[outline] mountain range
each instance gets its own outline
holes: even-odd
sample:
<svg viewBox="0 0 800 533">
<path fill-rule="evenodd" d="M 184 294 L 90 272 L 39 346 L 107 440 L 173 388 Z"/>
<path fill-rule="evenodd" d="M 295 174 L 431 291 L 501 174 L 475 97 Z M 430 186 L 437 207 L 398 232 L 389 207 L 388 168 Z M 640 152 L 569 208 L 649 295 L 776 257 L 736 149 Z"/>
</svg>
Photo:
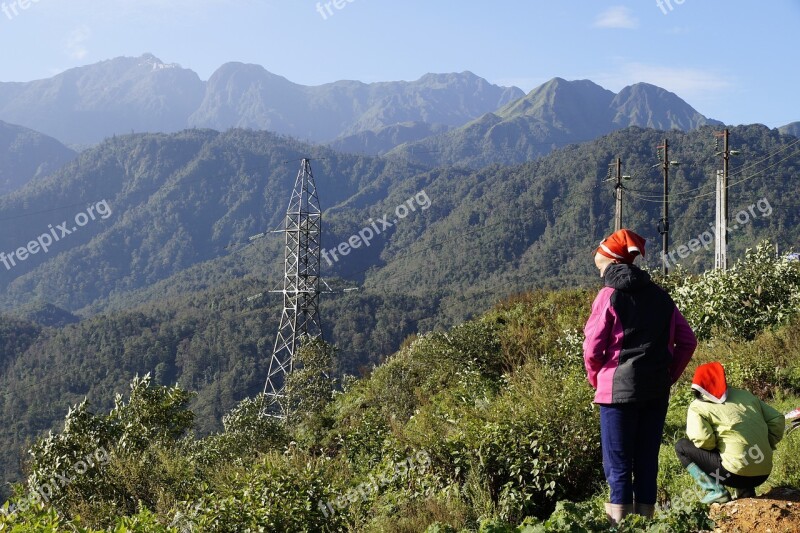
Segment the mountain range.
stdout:
<svg viewBox="0 0 800 533">
<path fill-rule="evenodd" d="M 199 394 L 194 403 L 202 433 L 218 429 L 221 416 L 242 398 L 262 391 L 281 305 L 269 292 L 281 283 L 284 240 L 269 231 L 281 226 L 301 157 L 311 157 L 323 210 L 323 250 L 332 251 L 375 222 L 388 218 L 392 225 L 361 248 L 321 266 L 328 284 L 321 308 L 325 336 L 339 347 L 335 375 L 364 374 L 414 334 L 453 324 L 484 310 L 503 297 L 541 287 L 590 286 L 599 282 L 590 254 L 613 227 L 614 188 L 607 180 L 610 163 L 618 156 L 632 179 L 625 184 L 623 222 L 647 237 L 647 266 L 659 268 L 660 177 L 655 150 L 667 135 L 679 166 L 671 176 L 671 244 L 676 250 L 707 230 L 714 216 L 713 176 L 719 164 L 714 142 L 718 128 L 703 126 L 688 132 L 656 130 L 631 126 L 517 165 L 494 165 L 475 170 L 464 162 L 434 169 L 394 156 L 376 157 L 341 153 L 264 131 L 192 129 L 174 133 L 119 135 L 87 149 L 54 172 L 0 197 L 0 362 L 0 409 L 8 423 L 0 438 L 7 455 L 0 462 L 0 479 L 19 480 L 18 453 L 35 433 L 49 430 L 70 405 L 87 398 L 105 410 L 134 375 L 151 372 L 158 384 L 180 383 Z M 758 125 L 731 128 L 731 141 L 739 152 L 730 197 L 733 217 L 744 213 L 748 221 L 730 235 L 730 258 L 768 236 L 786 249 L 800 245 L 798 139 Z M 713 264 L 713 249 L 700 249 L 680 261 L 685 269 L 698 273 Z M 397 206 L 418 206 L 400 220 Z"/>
<path fill-rule="evenodd" d="M 516 163 L 539 157 L 558 147 L 589 140 L 627 126 L 688 131 L 704 125 L 722 124 L 703 115 L 672 92 L 646 83 L 637 83 L 614 93 L 590 81 L 554 78 L 526 94 L 518 88 L 494 85 L 472 73 L 427 74 L 415 81 L 367 83 L 346 80 L 315 86 L 297 84 L 258 65 L 232 62 L 220 66 L 206 82 L 190 69 L 161 61 L 150 53 L 137 57 L 121 57 L 69 70 L 47 79 L 25 82 L 0 82 L 0 120 L 40 132 L 72 148 L 83 149 L 111 136 L 139 132 L 173 133 L 189 128 L 209 128 L 223 131 L 232 127 L 265 130 L 314 143 L 324 143 L 339 151 L 369 155 L 390 154 L 429 166 L 465 164 L 475 168 L 492 163 Z M 783 134 L 800 135 L 799 122 L 781 127 Z M 14 172 L 14 183 L 25 183 L 29 172 Z M 6 178 L 5 192 L 12 190 L 11 178 Z"/>
<path fill-rule="evenodd" d="M 173 132 L 192 127 L 217 129 L 244 128 L 267 130 L 315 142 L 325 142 L 357 133 L 410 122 L 424 123 L 436 128 L 458 126 L 524 96 L 520 89 L 495 86 L 469 72 L 458 74 L 429 74 L 413 82 L 388 82 L 367 84 L 355 81 L 341 81 L 313 87 L 296 84 L 257 65 L 228 62 L 215 71 L 207 82 L 192 71 L 175 64 L 168 64 L 149 54 L 136 58 L 122 57 L 66 71 L 51 78 L 29 82 L 0 83 L 0 119 L 46 133 L 69 145 L 95 144 L 110 136 L 132 132 Z"/>
<path fill-rule="evenodd" d="M 525 95 L 519 88 L 496 86 L 470 72 L 425 75 L 418 80 L 374 83 L 339 81 L 317 86 L 302 86 L 257 65 L 232 62 L 223 65 L 205 82 L 193 71 L 146 54 L 138 58 L 122 57 L 68 70 L 49 79 L 0 83 L 0 119 L 42 132 L 70 146 L 85 148 L 111 136 L 133 132 L 175 132 L 189 128 L 209 128 L 221 131 L 231 128 L 265 130 L 315 143 L 327 143 L 336 150 L 375 156 L 392 151 L 427 165 L 451 164 L 455 160 L 475 166 L 496 162 L 514 163 L 547 153 L 554 147 L 584 141 L 629 126 L 688 131 L 704 125 L 717 125 L 674 94 L 656 86 L 641 83 L 626 87 L 616 94 L 588 80 L 569 81 L 556 77 Z M 518 156 L 512 159 L 502 155 L 512 150 Z"/>
<path fill-rule="evenodd" d="M 76 153 L 59 142 L 55 139 L 32 130 L 0 121 L 0 196 L 11 192 L 20 188 L 34 178 L 45 176 L 55 171 L 76 157 Z"/>
<path fill-rule="evenodd" d="M 632 126 L 668 131 L 672 130 L 689 131 L 708 125 L 722 125 L 719 121 L 708 119 L 676 95 L 657 86 L 641 83 L 626 87 L 616 94 L 588 80 L 569 81 L 559 78 L 555 78 L 533 90 L 526 96 L 459 128 L 398 147 L 389 154 L 403 156 L 414 162 L 433 165 L 465 164 L 477 168 L 494 163 L 513 164 L 536 158 L 549 152 L 554 148 L 587 141 L 616 130 Z"/>
</svg>

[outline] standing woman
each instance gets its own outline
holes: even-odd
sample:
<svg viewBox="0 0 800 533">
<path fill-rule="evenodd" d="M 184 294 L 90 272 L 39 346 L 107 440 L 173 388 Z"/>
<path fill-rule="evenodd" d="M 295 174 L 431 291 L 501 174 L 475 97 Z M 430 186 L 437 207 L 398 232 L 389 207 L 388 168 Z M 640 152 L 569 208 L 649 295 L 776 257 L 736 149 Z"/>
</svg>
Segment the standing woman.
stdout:
<svg viewBox="0 0 800 533">
<path fill-rule="evenodd" d="M 584 358 L 588 381 L 596 391 L 594 402 L 600 405 L 601 439 L 605 477 L 610 487 L 610 503 L 606 503 L 606 512 L 613 526 L 627 514 L 634 513 L 651 517 L 655 509 L 657 486 L 658 458 L 671 385 L 679 379 L 698 345 L 695 335 L 669 295 L 652 281 L 648 274 L 633 264 L 635 257 L 645 254 L 645 239 L 630 230 L 623 229 L 616 232 L 602 242 L 596 252 L 595 263 L 605 284 L 593 302 L 591 315 L 585 327 Z"/>
</svg>

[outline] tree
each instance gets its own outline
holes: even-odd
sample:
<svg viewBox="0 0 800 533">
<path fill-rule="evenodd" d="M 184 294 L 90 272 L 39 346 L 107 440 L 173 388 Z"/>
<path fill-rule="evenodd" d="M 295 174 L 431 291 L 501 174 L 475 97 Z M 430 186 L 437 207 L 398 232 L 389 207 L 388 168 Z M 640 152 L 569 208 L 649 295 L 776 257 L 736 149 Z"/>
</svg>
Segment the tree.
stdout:
<svg viewBox="0 0 800 533">
<path fill-rule="evenodd" d="M 303 441 L 306 436 L 317 435 L 326 424 L 324 413 L 332 398 L 336 380 L 331 377 L 333 362 L 337 349 L 332 345 L 319 339 L 314 339 L 302 345 L 295 357 L 295 369 L 286 379 L 286 394 L 289 414 L 287 420 L 287 426 L 294 428 L 296 438 Z"/>
</svg>

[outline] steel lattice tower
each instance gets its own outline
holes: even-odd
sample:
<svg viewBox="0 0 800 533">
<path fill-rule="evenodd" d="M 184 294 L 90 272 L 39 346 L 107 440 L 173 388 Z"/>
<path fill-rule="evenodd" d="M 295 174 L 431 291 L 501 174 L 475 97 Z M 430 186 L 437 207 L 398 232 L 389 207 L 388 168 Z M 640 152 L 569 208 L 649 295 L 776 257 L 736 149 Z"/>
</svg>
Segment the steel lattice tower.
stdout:
<svg viewBox="0 0 800 533">
<path fill-rule="evenodd" d="M 266 401 L 265 408 L 269 415 L 285 419 L 288 414 L 285 393 L 286 377 L 293 371 L 295 353 L 304 341 L 322 337 L 322 332 L 318 307 L 320 291 L 321 211 L 315 183 L 309 159 L 303 159 L 287 211 L 284 229 L 279 231 L 285 234 L 285 272 L 283 290 L 273 292 L 282 293 L 284 302 L 281 320 L 275 342 L 264 392 Z"/>
</svg>

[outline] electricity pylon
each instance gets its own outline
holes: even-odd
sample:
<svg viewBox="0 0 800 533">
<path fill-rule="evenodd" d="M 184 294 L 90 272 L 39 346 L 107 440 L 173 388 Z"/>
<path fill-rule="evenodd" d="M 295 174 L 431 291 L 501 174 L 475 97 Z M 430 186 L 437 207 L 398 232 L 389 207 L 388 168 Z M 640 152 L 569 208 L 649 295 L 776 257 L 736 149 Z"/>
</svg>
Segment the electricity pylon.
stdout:
<svg viewBox="0 0 800 533">
<path fill-rule="evenodd" d="M 298 348 L 307 341 L 322 337 L 322 332 L 318 306 L 320 293 L 321 213 L 317 191 L 309 159 L 303 159 L 287 211 L 284 229 L 277 232 L 285 234 L 285 271 L 283 289 L 275 292 L 283 294 L 283 309 L 279 328 L 276 337 L 264 391 L 266 414 L 277 418 L 286 419 L 288 412 L 285 390 L 286 378 L 294 370 L 294 357 Z"/>
</svg>

